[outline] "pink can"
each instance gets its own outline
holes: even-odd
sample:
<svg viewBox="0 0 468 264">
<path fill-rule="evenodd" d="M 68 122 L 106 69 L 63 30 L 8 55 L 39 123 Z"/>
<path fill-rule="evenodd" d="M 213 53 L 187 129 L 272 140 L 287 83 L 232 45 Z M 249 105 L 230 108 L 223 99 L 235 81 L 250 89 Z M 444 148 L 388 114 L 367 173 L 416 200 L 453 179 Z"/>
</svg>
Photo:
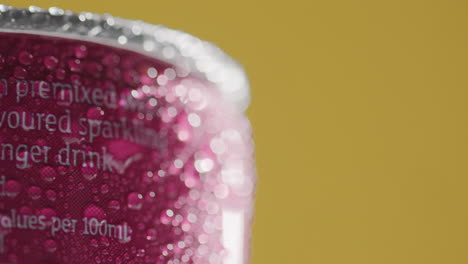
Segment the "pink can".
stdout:
<svg viewBox="0 0 468 264">
<path fill-rule="evenodd" d="M 18 8 L 0 5 L 0 263 L 39 264 L 127 263 L 180 264 L 243 264 L 248 262 L 255 186 L 255 169 L 251 126 L 244 113 L 249 103 L 249 83 L 241 66 L 215 46 L 183 32 L 169 29 L 163 26 L 90 13 L 76 13 L 56 8 L 44 9 L 36 7 Z"/>
</svg>

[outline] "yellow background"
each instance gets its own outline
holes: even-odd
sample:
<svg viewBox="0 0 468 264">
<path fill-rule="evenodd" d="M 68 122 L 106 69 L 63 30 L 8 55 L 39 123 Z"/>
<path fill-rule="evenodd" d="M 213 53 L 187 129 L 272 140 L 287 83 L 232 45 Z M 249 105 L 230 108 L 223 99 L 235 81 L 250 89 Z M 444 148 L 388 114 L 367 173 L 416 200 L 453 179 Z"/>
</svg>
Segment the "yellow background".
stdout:
<svg viewBox="0 0 468 264">
<path fill-rule="evenodd" d="M 3 1 L 8 4 L 26 6 L 32 3 L 44 7 L 55 5 L 78 11 L 106 12 L 123 17 L 164 24 L 172 28 L 181 29 L 217 44 L 243 64 L 249 73 L 253 92 L 253 102 L 247 113 L 254 126 L 259 177 L 252 264 L 316 263 L 321 264 L 433 264 L 468 264 L 468 2 L 464 0 L 394 0 L 390 1 L 324 0 L 276 0 L 148 1 L 61 0 L 57 1 Z"/>
</svg>

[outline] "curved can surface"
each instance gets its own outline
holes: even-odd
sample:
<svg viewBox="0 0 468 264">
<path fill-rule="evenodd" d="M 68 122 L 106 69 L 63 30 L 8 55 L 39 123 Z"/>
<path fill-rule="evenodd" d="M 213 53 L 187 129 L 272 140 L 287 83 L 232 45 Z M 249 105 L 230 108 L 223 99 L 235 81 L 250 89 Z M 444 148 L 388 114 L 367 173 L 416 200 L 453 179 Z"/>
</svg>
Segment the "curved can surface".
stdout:
<svg viewBox="0 0 468 264">
<path fill-rule="evenodd" d="M 75 13 L 55 8 L 46 10 L 35 7 L 23 9 L 0 6 L 0 263 L 199 263 L 240 264 L 248 262 L 255 179 L 254 155 L 250 124 L 243 112 L 249 101 L 248 83 L 241 67 L 216 47 L 184 33 L 140 22 L 86 13 Z"/>
</svg>

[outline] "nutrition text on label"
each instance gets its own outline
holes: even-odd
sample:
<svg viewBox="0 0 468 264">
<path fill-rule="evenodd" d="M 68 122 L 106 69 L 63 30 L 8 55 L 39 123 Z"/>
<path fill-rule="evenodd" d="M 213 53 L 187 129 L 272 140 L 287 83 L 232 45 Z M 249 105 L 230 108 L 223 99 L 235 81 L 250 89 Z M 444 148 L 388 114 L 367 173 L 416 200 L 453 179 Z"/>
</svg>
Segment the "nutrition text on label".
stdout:
<svg viewBox="0 0 468 264">
<path fill-rule="evenodd" d="M 89 143 L 93 143 L 97 139 L 101 138 L 108 139 L 124 139 L 139 144 L 155 148 L 158 148 L 159 137 L 158 133 L 152 129 L 146 127 L 144 122 L 136 119 L 130 121 L 126 118 L 122 117 L 115 121 L 102 120 L 92 119 L 84 117 L 77 118 L 78 128 L 72 129 L 72 119 L 70 109 L 65 109 L 63 113 L 55 113 L 35 112 L 11 110 L 12 111 L 0 111 L 0 128 L 19 129 L 26 131 L 38 131 L 57 132 L 69 135 L 73 133 L 85 138 Z"/>
<path fill-rule="evenodd" d="M 20 103 L 29 98 L 32 99 L 55 100 L 59 103 L 66 104 L 76 103 L 85 104 L 115 109 L 117 108 L 117 93 L 114 86 L 112 86 L 107 89 L 103 89 L 99 87 L 90 88 L 82 85 L 77 81 L 73 82 L 72 84 L 60 82 L 49 82 L 41 80 L 25 81 L 27 80 L 15 80 L 15 97 L 16 103 Z M 0 95 L 7 96 L 11 90 L 6 79 L 0 79 L 0 84 L 3 89 L 0 89 Z"/>
<path fill-rule="evenodd" d="M 81 219 L 63 218 L 52 216 L 22 214 L 18 213 L 15 209 L 11 209 L 7 214 L 0 214 L 0 224 L 1 230 L 6 231 L 15 229 L 33 231 L 46 231 L 50 233 L 51 237 L 55 237 L 58 233 L 67 233 L 75 235 L 96 236 L 115 238 L 122 242 L 127 242 L 131 240 L 132 231 L 126 223 L 120 224 L 112 224 L 107 222 L 107 220 L 102 220 L 92 217 L 84 217 Z M 0 232 L 0 241 L 3 241 L 4 232 Z M 3 248 L 1 244 L 0 249 Z"/>
<path fill-rule="evenodd" d="M 63 107 L 61 113 L 18 111 L 14 110 L 6 111 L 0 111 L 0 128 L 7 127 L 13 129 L 21 128 L 26 131 L 35 130 L 46 130 L 50 132 L 59 132 L 65 134 L 76 132 L 71 130 L 71 114 L 67 106 L 74 104 L 83 104 L 111 109 L 117 109 L 118 103 L 128 112 L 147 112 L 155 115 L 156 107 L 148 108 L 148 101 L 156 102 L 155 98 L 136 99 L 127 94 L 120 98 L 114 86 L 109 84 L 107 88 L 97 87 L 92 88 L 83 86 L 77 81 L 70 83 L 48 82 L 41 80 L 30 81 L 14 79 L 15 86 L 10 87 L 8 79 L 2 78 L 0 82 L 0 100 L 8 96 L 18 104 L 24 104 L 26 99 L 53 100 L 55 105 Z M 84 137 L 89 143 L 93 143 L 95 139 L 102 137 L 108 139 L 124 139 L 148 147 L 159 148 L 159 135 L 152 129 L 145 127 L 144 122 L 134 119 L 130 121 L 122 117 L 115 121 L 99 120 L 79 116 L 78 120 L 79 128 L 78 134 Z"/>
<path fill-rule="evenodd" d="M 118 103 L 128 112 L 137 112 L 147 105 L 147 98 L 140 101 L 128 94 L 123 95 L 119 94 L 113 86 L 88 88 L 76 81 L 72 83 L 49 82 L 40 80 L 32 81 L 20 80 L 12 77 L 0 79 L 0 102 L 13 103 L 11 107 L 0 110 L 0 129 L 16 130 L 31 133 L 37 132 L 49 135 L 53 134 L 65 139 L 64 145 L 53 148 L 47 144 L 24 143 L 6 138 L 0 144 L 0 161 L 7 161 L 14 162 L 17 169 L 27 169 L 33 164 L 47 164 L 56 163 L 63 166 L 89 166 L 98 170 L 122 173 L 128 165 L 128 160 L 115 160 L 105 145 L 97 149 L 85 149 L 77 145 L 73 145 L 67 142 L 94 143 L 98 140 L 124 140 L 152 150 L 162 150 L 166 145 L 166 140 L 151 126 L 146 121 L 137 119 L 129 119 L 123 116 L 109 120 L 92 116 L 88 118 L 86 114 L 90 107 L 96 107 L 98 112 L 103 111 L 109 111 L 109 117 Z M 37 103 L 45 105 L 40 110 L 32 111 L 28 108 L 15 106 L 27 106 L 31 98 Z M 79 110 L 75 107 L 81 104 L 86 105 L 83 110 Z M 53 112 L 49 107 L 54 107 Z M 132 161 L 136 160 L 135 156 Z"/>
</svg>

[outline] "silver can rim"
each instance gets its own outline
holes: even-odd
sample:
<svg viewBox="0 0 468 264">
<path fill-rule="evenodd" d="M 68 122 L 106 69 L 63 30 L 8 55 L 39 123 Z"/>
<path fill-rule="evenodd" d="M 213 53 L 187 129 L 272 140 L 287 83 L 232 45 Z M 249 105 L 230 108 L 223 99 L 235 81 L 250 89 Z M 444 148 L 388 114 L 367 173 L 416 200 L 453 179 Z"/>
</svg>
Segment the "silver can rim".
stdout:
<svg viewBox="0 0 468 264">
<path fill-rule="evenodd" d="M 87 12 L 76 12 L 55 7 L 46 9 L 35 6 L 25 8 L 0 5 L 0 32 L 10 32 L 51 36 L 88 41 L 120 48 L 140 53 L 174 65 L 178 71 L 184 74 L 192 73 L 214 84 L 220 91 L 224 99 L 229 102 L 240 111 L 245 111 L 250 104 L 250 92 L 249 81 L 244 69 L 239 63 L 228 55 L 217 46 L 212 43 L 202 40 L 184 31 L 171 29 L 163 25 L 157 25 L 138 20 L 131 20 L 113 16 L 109 14 L 99 14 Z"/>
</svg>

